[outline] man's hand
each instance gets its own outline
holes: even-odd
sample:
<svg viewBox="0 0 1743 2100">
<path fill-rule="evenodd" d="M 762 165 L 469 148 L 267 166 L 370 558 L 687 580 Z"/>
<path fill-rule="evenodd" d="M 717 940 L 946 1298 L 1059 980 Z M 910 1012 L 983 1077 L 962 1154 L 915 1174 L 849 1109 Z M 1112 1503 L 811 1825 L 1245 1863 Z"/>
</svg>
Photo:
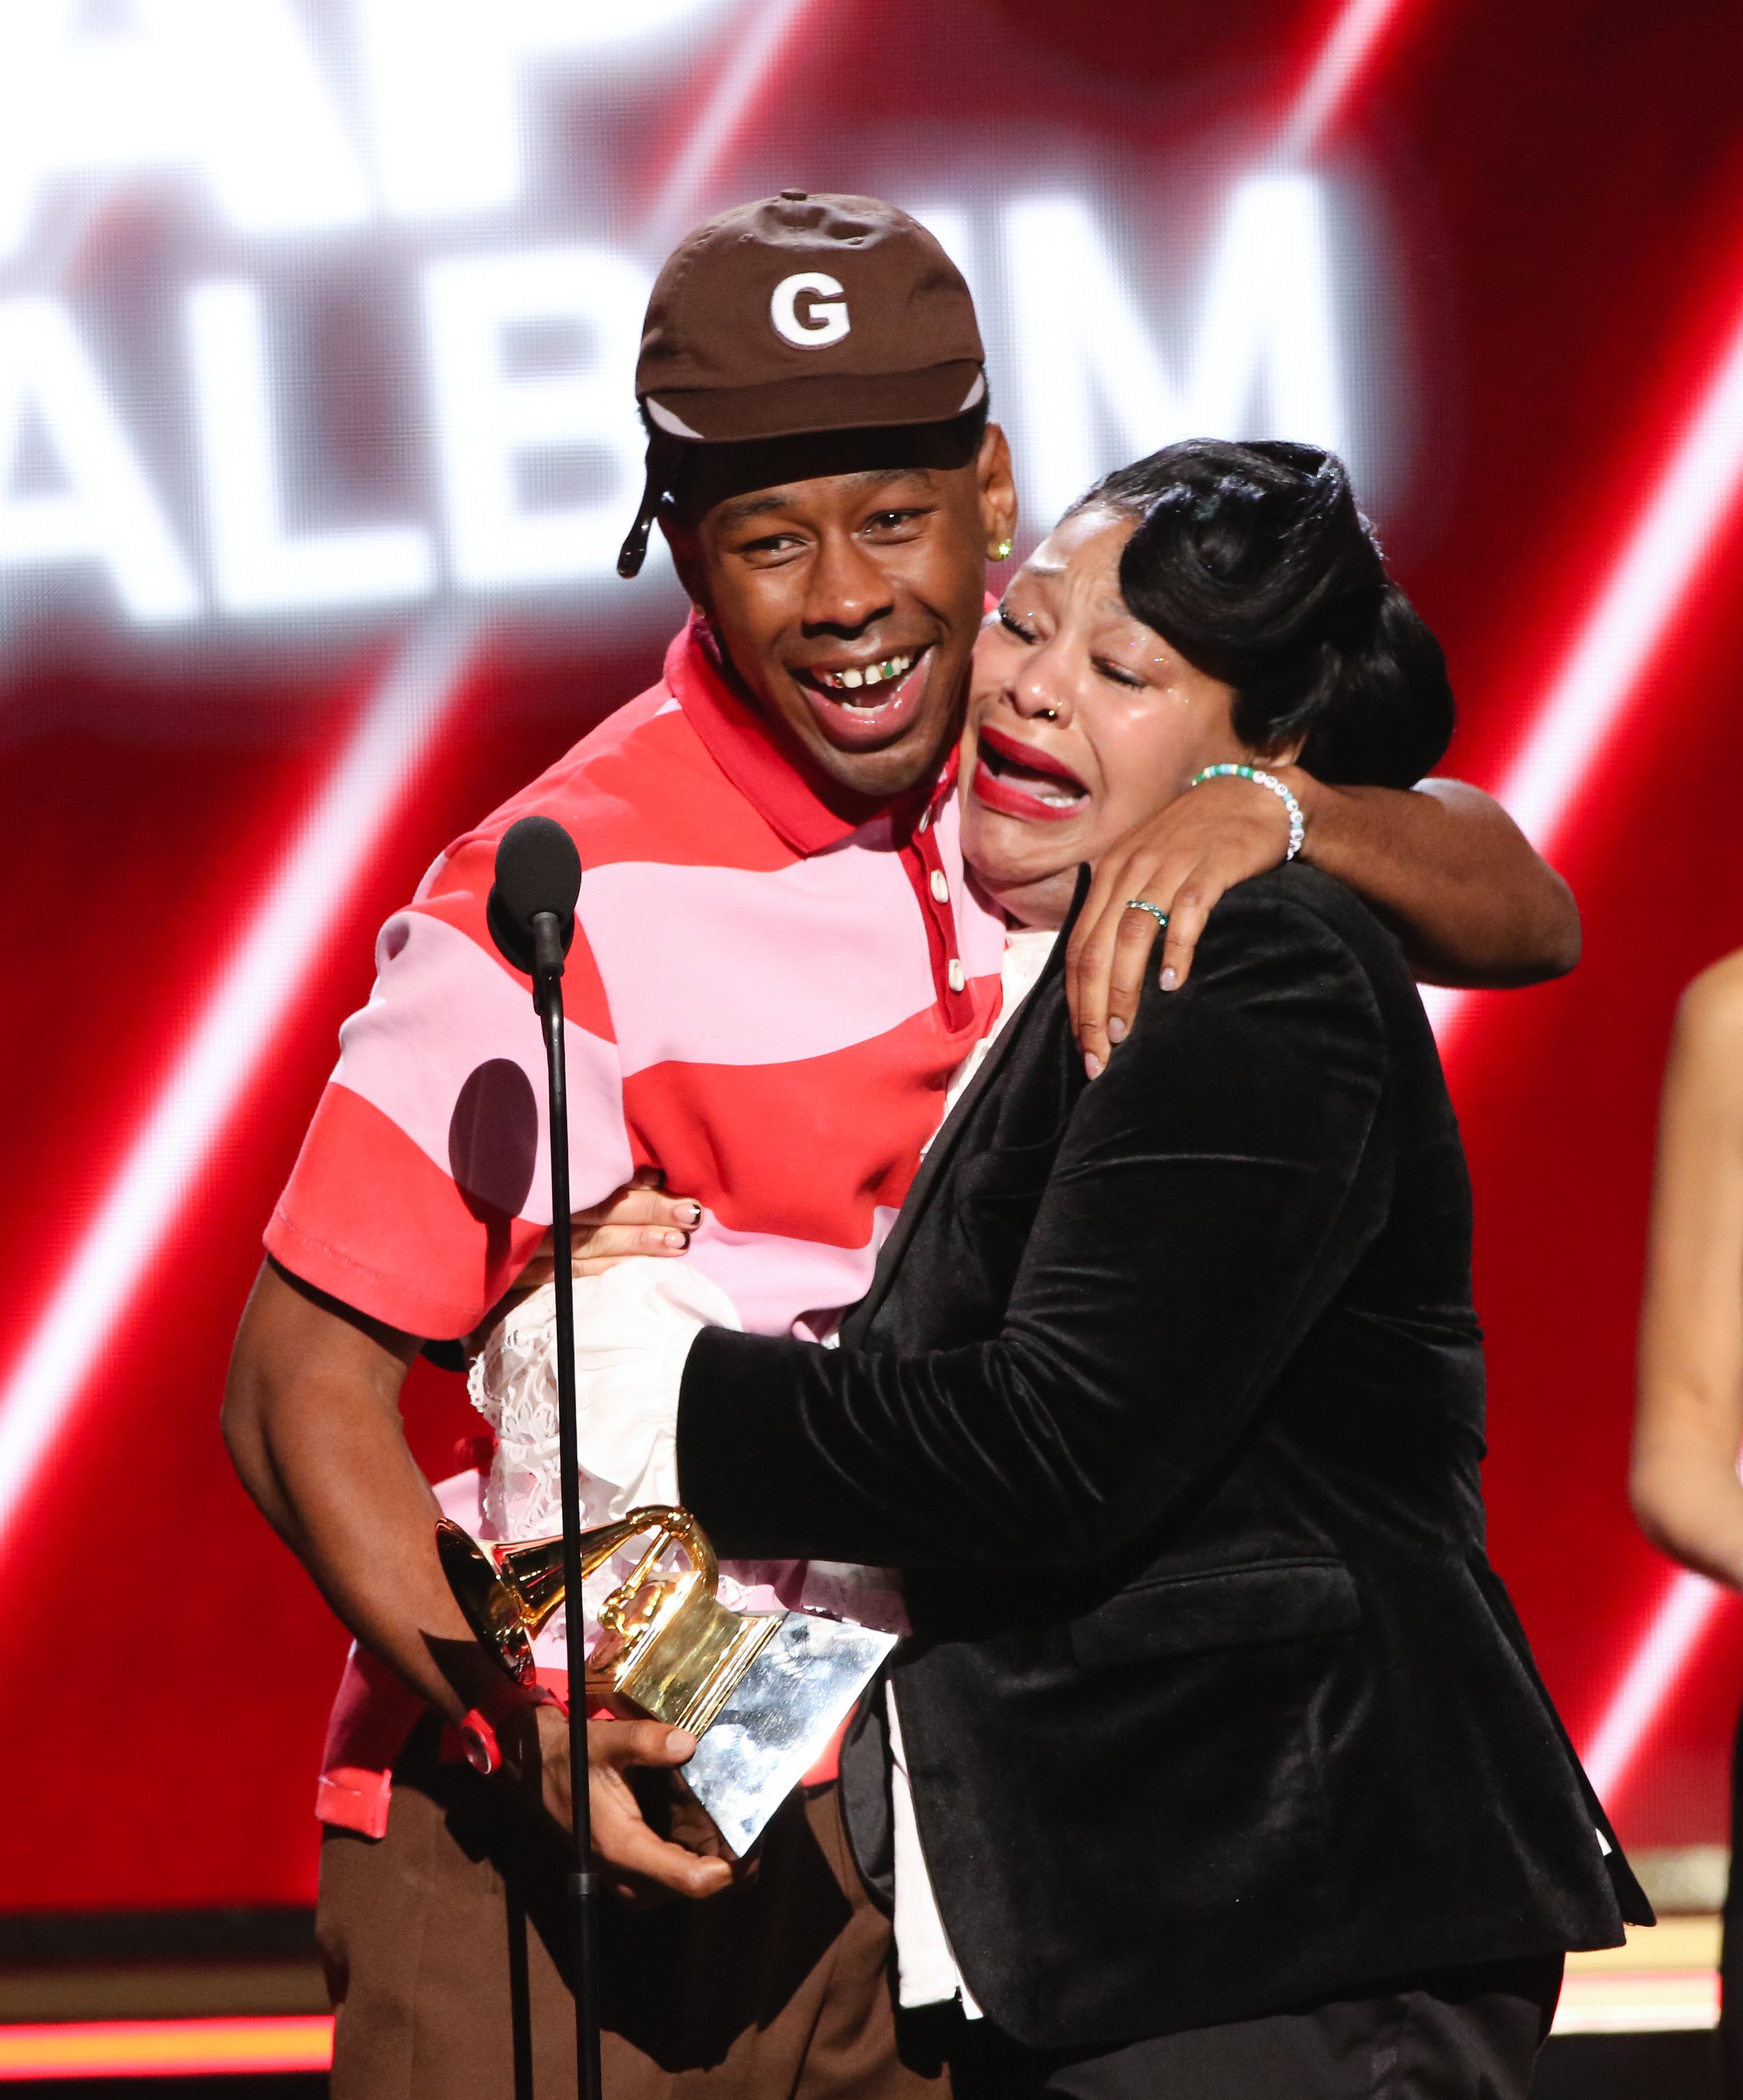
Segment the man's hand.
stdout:
<svg viewBox="0 0 1743 2100">
<path fill-rule="evenodd" d="M 648 1826 L 624 1775 L 632 1767 L 677 1769 L 695 1753 L 696 1738 L 659 1722 L 594 1721 L 588 1725 L 592 1843 L 619 1896 L 640 1902 L 667 1894 L 699 1899 L 721 1893 L 735 1882 L 734 1865 L 726 1858 L 706 1856 L 660 1838 Z M 527 1710 L 536 1733 L 535 1749 L 542 1762 L 542 1805 L 566 1832 L 571 1827 L 567 1718 L 554 1705 Z"/>
<path fill-rule="evenodd" d="M 600 1273 L 619 1262 L 636 1256 L 672 1257 L 682 1255 L 688 1247 L 690 1233 L 701 1220 L 701 1207 L 691 1199 L 669 1196 L 662 1189 L 660 1171 L 651 1167 L 638 1169 L 630 1180 L 601 1202 L 573 1215 L 571 1227 L 572 1270 L 576 1277 Z M 529 1292 L 553 1280 L 555 1272 L 554 1242 L 548 1232 L 515 1283 L 517 1291 Z"/>
<path fill-rule="evenodd" d="M 1162 987 L 1170 990 L 1187 980 L 1196 944 L 1211 911 L 1229 887 L 1282 863 L 1290 831 L 1288 810 L 1273 790 L 1235 776 L 1222 776 L 1192 788 L 1119 840 L 1099 862 L 1068 947 L 1066 981 L 1078 1040 L 1092 1079 L 1104 1068 L 1112 1048 L 1123 1039 L 1136 1014 L 1143 976 L 1161 928 L 1151 911 L 1127 909 L 1128 900 L 1143 898 L 1167 915 L 1168 923 L 1160 964 Z M 1297 770 L 1275 765 L 1268 769 L 1301 794 Z"/>
<path fill-rule="evenodd" d="M 1269 762 L 1267 768 L 1295 794 L 1304 818 L 1304 860 L 1345 884 L 1396 933 L 1420 982 L 1494 988 L 1532 985 L 1563 975 L 1577 964 L 1582 945 L 1578 911 L 1567 884 L 1537 853 L 1504 810 L 1489 796 L 1458 782 L 1431 779 L 1410 789 L 1325 785 L 1298 767 Z M 1141 898 L 1169 916 L 1160 970 L 1164 990 L 1185 984 L 1207 918 L 1227 888 L 1279 864 L 1287 850 L 1287 810 L 1276 793 L 1255 783 L 1224 775 L 1186 792 L 1104 855 L 1071 938 L 1066 982 L 1078 1039 L 1092 1078 L 1131 1026 L 1158 927 L 1151 912 L 1125 909 L 1128 900 Z"/>
</svg>

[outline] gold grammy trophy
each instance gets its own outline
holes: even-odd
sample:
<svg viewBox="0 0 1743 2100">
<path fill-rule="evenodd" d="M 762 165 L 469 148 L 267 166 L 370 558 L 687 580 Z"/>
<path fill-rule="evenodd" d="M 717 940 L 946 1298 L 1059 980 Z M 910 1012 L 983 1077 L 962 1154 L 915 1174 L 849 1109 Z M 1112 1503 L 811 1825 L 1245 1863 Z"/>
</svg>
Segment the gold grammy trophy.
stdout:
<svg viewBox="0 0 1743 2100">
<path fill-rule="evenodd" d="M 683 1776 L 732 1851 L 742 1856 L 823 1749 L 895 1643 L 895 1635 L 796 1612 L 737 1613 L 717 1599 L 718 1563 L 704 1532 L 688 1511 L 651 1505 L 580 1537 L 580 1568 L 585 1580 L 640 1538 L 649 1542 L 599 1608 L 600 1636 L 585 1665 L 585 1695 L 622 1714 L 652 1718 L 698 1736 L 699 1745 Z M 509 1675 L 526 1684 L 534 1680 L 532 1641 L 564 1603 L 562 1537 L 485 1546 L 447 1519 L 437 1525 L 438 1548 L 448 1582 L 470 1623 Z"/>
</svg>

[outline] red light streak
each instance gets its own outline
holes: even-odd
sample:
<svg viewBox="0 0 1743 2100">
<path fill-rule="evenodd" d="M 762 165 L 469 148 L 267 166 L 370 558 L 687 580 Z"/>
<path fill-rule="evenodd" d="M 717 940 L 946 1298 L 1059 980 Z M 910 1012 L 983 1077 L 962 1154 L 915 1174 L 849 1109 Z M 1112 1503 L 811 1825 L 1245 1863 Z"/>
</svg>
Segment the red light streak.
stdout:
<svg viewBox="0 0 1743 2100">
<path fill-rule="evenodd" d="M 642 229 L 643 243 L 652 251 L 663 251 L 687 231 L 720 166 L 805 12 L 810 0 L 755 0 L 739 19 L 740 43 L 669 172 Z"/>
<path fill-rule="evenodd" d="M 1607 1803 L 1627 1780 L 1653 1725 L 1690 1665 L 1717 1612 L 1731 1593 L 1691 1570 L 1677 1570 L 1666 1581 L 1646 1626 L 1582 1756 L 1594 1789 Z"/>
<path fill-rule="evenodd" d="M 205 1162 L 305 987 L 333 920 L 351 897 L 358 878 L 401 811 L 408 784 L 428 755 L 459 694 L 469 643 L 457 626 L 435 625 L 413 636 L 362 712 L 342 752 L 268 880 L 259 902 L 105 1194 L 0 1390 L 0 1543 L 66 1424 L 93 1369 L 124 1317 L 204 1171 Z"/>
<path fill-rule="evenodd" d="M 1403 0 L 1344 0 L 1295 99 L 1278 141 L 1277 157 L 1291 164 L 1309 159 L 1347 108 L 1357 83 L 1373 63 L 1385 33 L 1402 11 Z"/>
<path fill-rule="evenodd" d="M 1626 533 L 1582 624 L 1539 704 L 1496 792 L 1542 854 L 1552 859 L 1564 841 L 1567 823 L 1631 705 L 1643 697 L 1653 660 L 1722 539 L 1743 490 L 1743 307 L 1740 307 L 1691 411 L 1670 443 L 1657 476 Z M 1427 1000 L 1445 1057 L 1468 1008 L 1468 995 L 1441 990 Z"/>
</svg>

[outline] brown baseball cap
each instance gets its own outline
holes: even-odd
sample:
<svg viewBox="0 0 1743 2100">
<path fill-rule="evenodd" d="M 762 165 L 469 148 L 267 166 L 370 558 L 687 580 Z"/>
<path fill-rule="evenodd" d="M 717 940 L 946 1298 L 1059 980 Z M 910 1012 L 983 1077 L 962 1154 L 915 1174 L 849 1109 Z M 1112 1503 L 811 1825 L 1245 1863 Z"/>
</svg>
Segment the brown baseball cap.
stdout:
<svg viewBox="0 0 1743 2100">
<path fill-rule="evenodd" d="M 945 422 L 985 399 L 984 352 L 969 287 L 935 237 L 907 213 L 874 197 L 789 191 L 732 210 L 696 227 L 670 256 L 658 277 L 648 306 L 636 377 L 637 395 L 651 434 L 682 445 L 739 443 L 830 431 Z M 619 562 L 620 573 L 636 573 L 660 494 L 652 471 L 642 514 Z"/>
</svg>

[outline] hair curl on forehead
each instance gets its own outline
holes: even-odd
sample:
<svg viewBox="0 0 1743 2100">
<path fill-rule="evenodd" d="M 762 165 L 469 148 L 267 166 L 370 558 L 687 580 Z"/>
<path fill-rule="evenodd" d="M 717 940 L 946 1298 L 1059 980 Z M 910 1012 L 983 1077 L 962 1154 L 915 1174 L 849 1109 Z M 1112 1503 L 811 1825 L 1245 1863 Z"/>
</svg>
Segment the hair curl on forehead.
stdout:
<svg viewBox="0 0 1743 2100">
<path fill-rule="evenodd" d="M 1138 521 L 1120 560 L 1121 592 L 1130 611 L 1202 672 L 1233 687 L 1234 730 L 1251 748 L 1273 755 L 1295 749 L 1303 765 L 1326 781 L 1408 786 L 1432 768 L 1450 741 L 1454 714 L 1441 646 L 1388 573 L 1376 536 L 1356 504 L 1345 468 L 1335 455 L 1308 443 L 1193 439 L 1174 444 L 1105 477 L 1072 510 L 1105 509 Z"/>
</svg>

